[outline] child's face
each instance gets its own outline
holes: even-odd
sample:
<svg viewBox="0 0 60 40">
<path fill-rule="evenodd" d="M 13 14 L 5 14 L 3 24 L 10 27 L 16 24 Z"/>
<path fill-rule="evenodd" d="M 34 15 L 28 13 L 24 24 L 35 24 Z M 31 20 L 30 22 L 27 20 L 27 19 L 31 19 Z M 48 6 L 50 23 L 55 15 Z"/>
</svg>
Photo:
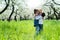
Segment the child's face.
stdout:
<svg viewBox="0 0 60 40">
<path fill-rule="evenodd" d="M 40 8 L 40 14 L 42 14 L 42 10 Z"/>
<path fill-rule="evenodd" d="M 39 15 L 39 11 L 36 11 L 36 14 Z"/>
<path fill-rule="evenodd" d="M 42 10 L 40 8 L 40 13 L 42 13 Z"/>
<path fill-rule="evenodd" d="M 38 14 L 39 12 L 40 11 L 35 12 Z"/>
</svg>

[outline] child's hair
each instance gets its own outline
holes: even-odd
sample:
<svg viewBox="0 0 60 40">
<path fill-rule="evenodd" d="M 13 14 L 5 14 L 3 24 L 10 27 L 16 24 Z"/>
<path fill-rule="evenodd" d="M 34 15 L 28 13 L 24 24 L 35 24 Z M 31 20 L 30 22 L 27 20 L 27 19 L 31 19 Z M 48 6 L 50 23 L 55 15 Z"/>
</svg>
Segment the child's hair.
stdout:
<svg viewBox="0 0 60 40">
<path fill-rule="evenodd" d="M 35 13 L 39 10 L 38 9 L 34 9 L 34 14 L 37 14 Z M 42 17 L 46 16 L 45 15 L 45 13 L 42 13 Z M 40 10 L 42 11 L 41 8 Z M 39 12 L 38 15 L 40 14 Z"/>
<path fill-rule="evenodd" d="M 46 16 L 45 15 L 45 13 L 42 13 L 42 17 Z"/>
<path fill-rule="evenodd" d="M 38 10 L 43 14 L 40 16 L 44 17 L 45 15 L 45 14 L 42 10 L 41 8 L 40 10 Z M 42 13 L 42 12 L 43 12 L 44 13 Z"/>
<path fill-rule="evenodd" d="M 34 13 L 35 15 L 38 10 L 36 9 L 34 9 Z"/>
</svg>

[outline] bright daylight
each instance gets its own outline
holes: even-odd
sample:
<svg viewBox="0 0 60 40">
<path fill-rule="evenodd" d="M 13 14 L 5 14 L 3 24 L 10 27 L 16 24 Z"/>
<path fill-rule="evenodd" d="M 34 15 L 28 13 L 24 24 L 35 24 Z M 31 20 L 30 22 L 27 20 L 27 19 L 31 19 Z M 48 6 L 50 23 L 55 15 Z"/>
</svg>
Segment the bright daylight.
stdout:
<svg viewBox="0 0 60 40">
<path fill-rule="evenodd" d="M 60 0 L 0 0 L 0 40 L 60 40 Z"/>
<path fill-rule="evenodd" d="M 47 1 L 45 0 L 28 0 L 27 2 L 26 0 L 28 7 L 32 8 L 36 8 L 40 6 L 40 7 Z"/>
</svg>

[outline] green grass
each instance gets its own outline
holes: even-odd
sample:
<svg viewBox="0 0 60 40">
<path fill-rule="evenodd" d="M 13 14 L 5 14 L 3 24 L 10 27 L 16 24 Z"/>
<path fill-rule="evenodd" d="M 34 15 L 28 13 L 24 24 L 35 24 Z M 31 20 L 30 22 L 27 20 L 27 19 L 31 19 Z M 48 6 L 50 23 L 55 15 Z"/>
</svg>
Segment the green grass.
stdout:
<svg viewBox="0 0 60 40">
<path fill-rule="evenodd" d="M 34 40 L 35 28 L 33 25 L 33 21 L 31 20 L 24 21 L 26 20 L 22 21 L 16 21 L 18 22 L 12 21 L 11 22 L 5 21 L 0 21 L 0 40 Z M 35 39 L 38 40 L 60 40 L 60 21 L 50 20 L 45 20 L 44 23 L 43 31 L 37 36 L 36 37 Z"/>
</svg>

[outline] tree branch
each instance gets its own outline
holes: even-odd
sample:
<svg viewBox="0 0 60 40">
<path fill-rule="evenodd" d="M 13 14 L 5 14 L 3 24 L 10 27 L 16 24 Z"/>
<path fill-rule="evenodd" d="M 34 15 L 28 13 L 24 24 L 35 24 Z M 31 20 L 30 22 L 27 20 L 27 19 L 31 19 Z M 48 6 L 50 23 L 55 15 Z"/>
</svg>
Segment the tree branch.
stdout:
<svg viewBox="0 0 60 40">
<path fill-rule="evenodd" d="M 5 7 L 0 13 L 1 15 L 4 11 L 5 13 L 5 10 L 8 8 L 10 1 L 11 0 L 8 0 L 8 4 L 7 2 Z M 5 1 L 6 3 L 6 0 Z"/>
<path fill-rule="evenodd" d="M 13 16 L 14 10 L 14 5 L 12 5 L 12 11 L 8 19 L 9 22 L 11 19 L 12 14 Z"/>
<path fill-rule="evenodd" d="M 60 4 L 57 3 L 53 0 L 52 0 L 54 4 L 59 5 L 60 5 Z"/>
</svg>

